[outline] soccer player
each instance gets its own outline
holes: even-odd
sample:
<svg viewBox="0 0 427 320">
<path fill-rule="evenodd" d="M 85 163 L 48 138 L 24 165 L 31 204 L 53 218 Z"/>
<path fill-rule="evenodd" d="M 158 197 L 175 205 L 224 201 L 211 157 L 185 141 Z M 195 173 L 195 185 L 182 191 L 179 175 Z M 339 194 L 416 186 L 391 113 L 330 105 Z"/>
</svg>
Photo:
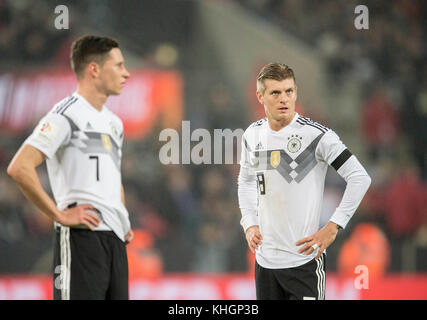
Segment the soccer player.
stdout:
<svg viewBox="0 0 427 320">
<path fill-rule="evenodd" d="M 27 138 L 10 163 L 7 172 L 16 182 L 26 198 L 54 221 L 55 234 L 54 257 L 54 299 L 128 299 L 128 268 L 126 245 L 133 237 L 127 212 L 120 171 L 123 139 L 123 122 L 104 105 L 109 96 L 120 94 L 126 80 L 130 75 L 125 67 L 123 57 L 116 40 L 105 37 L 85 36 L 73 42 L 71 50 L 71 66 L 77 78 L 78 86 L 76 92 L 56 104 L 41 120 L 31 135 Z M 44 191 L 37 174 L 36 169 L 45 159 L 54 200 Z"/>
<path fill-rule="evenodd" d="M 256 294 L 257 299 L 325 299 L 325 249 L 335 240 L 338 230 L 345 227 L 360 203 L 370 184 L 370 177 L 354 155 L 348 150 L 333 130 L 298 114 L 295 110 L 295 104 L 297 97 L 297 88 L 293 70 L 287 66 L 279 63 L 272 63 L 263 67 L 258 76 L 256 94 L 259 102 L 264 105 L 266 117 L 250 125 L 245 132 L 242 138 L 241 168 L 238 180 L 238 190 L 239 204 L 242 215 L 241 224 L 244 230 L 249 248 L 256 256 L 255 272 Z M 342 200 L 327 224 L 319 230 L 319 225 L 326 172 L 330 164 L 347 183 Z"/>
</svg>

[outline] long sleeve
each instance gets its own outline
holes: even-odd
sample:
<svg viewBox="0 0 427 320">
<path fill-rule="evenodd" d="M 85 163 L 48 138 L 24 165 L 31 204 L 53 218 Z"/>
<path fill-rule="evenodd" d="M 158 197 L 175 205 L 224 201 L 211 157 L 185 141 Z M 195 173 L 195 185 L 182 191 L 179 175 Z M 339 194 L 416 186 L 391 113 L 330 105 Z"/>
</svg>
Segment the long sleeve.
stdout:
<svg viewBox="0 0 427 320">
<path fill-rule="evenodd" d="M 245 135 L 243 135 L 241 145 L 240 172 L 238 178 L 238 195 L 239 205 L 242 216 L 240 223 L 246 233 L 247 228 L 254 225 L 258 225 L 257 204 L 258 206 L 258 194 L 256 177 L 250 162 L 250 148 L 246 140 Z"/>
<path fill-rule="evenodd" d="M 241 211 L 242 217 L 240 223 L 244 231 L 251 226 L 258 225 L 257 206 L 257 199 L 258 195 L 256 177 L 254 174 L 251 174 L 251 169 L 241 166 L 239 175 L 238 180 L 238 194 L 239 206 Z"/>
<path fill-rule="evenodd" d="M 344 229 L 355 212 L 369 187 L 371 180 L 365 169 L 358 160 L 347 148 L 336 134 L 330 129 L 322 138 L 317 149 L 317 155 L 319 160 L 324 161 L 334 168 L 337 172 L 347 183 L 346 188 L 339 206 L 337 207 L 330 220 Z"/>
<path fill-rule="evenodd" d="M 371 179 L 363 167 L 355 156 L 351 156 L 337 171 L 340 176 L 345 180 L 347 184 L 341 201 L 338 207 L 337 207 L 330 220 L 343 228 L 345 228 L 347 224 L 355 212 L 363 198 L 369 187 L 371 182 Z"/>
</svg>

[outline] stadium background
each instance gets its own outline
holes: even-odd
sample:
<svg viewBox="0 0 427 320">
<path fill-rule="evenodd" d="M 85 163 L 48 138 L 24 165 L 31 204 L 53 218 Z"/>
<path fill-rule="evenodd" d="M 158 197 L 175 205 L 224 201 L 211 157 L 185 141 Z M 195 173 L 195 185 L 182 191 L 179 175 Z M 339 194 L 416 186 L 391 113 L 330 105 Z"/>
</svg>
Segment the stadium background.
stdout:
<svg viewBox="0 0 427 320">
<path fill-rule="evenodd" d="M 263 116 L 263 109 L 255 99 L 255 80 L 259 67 L 274 60 L 290 65 L 295 70 L 299 92 L 297 111 L 334 129 L 365 166 L 373 180 L 370 190 L 347 228 L 340 232 L 334 244 L 328 250 L 326 299 L 427 299 L 427 190 L 426 186 L 427 88 L 426 40 L 427 30 L 427 3 L 423 1 L 358 1 L 262 0 L 209 1 L 183 0 L 132 1 L 95 0 L 91 1 L 15 0 L 0 0 L 0 299 L 51 299 L 52 224 L 27 201 L 6 173 L 7 166 L 15 152 L 43 114 L 57 101 L 75 89 L 75 81 L 68 65 L 70 43 L 78 36 L 90 33 L 113 36 L 119 40 L 131 77 L 121 96 L 112 98 L 107 104 L 124 119 L 126 130 L 122 168 L 127 204 L 136 238 L 128 248 L 131 280 L 130 289 L 132 299 L 253 299 L 254 295 L 252 268 L 253 256 L 249 254 L 239 222 L 236 182 L 239 164 L 225 165 L 162 165 L 159 160 L 159 132 L 165 128 L 180 129 L 182 120 L 190 120 L 191 129 L 244 129 L 253 121 Z M 322 223 L 326 222 L 339 202 L 345 185 L 335 172 L 328 172 L 325 190 Z M 354 25 L 355 8 L 359 3 L 369 7 L 369 30 L 357 30 Z M 55 6 L 62 4 L 69 9 L 69 30 L 55 29 Z M 369 288 L 359 288 L 357 265 L 367 266 L 369 273 Z M 39 171 L 44 186 L 49 190 L 46 171 L 43 166 Z"/>
</svg>

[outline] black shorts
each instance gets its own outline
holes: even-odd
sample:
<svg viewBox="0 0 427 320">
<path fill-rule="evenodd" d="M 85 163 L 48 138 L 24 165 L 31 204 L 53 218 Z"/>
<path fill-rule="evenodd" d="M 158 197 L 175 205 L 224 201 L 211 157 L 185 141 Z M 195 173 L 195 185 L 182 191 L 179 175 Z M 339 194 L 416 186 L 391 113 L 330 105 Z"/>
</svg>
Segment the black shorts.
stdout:
<svg viewBox="0 0 427 320">
<path fill-rule="evenodd" d="M 128 267 L 126 247 L 125 243 L 118 238 L 112 231 L 92 231 L 85 229 L 80 229 L 65 227 L 57 227 L 55 231 L 53 278 L 53 295 L 55 300 L 81 299 L 88 300 L 102 300 L 109 299 L 126 300 L 129 298 L 128 291 Z"/>
<path fill-rule="evenodd" d="M 256 295 L 257 300 L 300 300 L 309 299 L 324 300 L 325 296 L 325 256 L 324 252 L 318 260 L 314 259 L 303 265 L 294 268 L 276 269 L 268 269 L 261 267 L 257 262 L 255 265 L 255 273 Z"/>
</svg>

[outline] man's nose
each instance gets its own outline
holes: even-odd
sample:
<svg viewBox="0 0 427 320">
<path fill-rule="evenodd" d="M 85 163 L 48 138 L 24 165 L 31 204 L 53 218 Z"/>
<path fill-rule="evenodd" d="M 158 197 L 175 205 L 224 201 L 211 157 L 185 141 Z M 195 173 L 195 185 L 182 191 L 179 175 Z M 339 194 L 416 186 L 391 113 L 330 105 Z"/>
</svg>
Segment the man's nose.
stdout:
<svg viewBox="0 0 427 320">
<path fill-rule="evenodd" d="M 285 103 L 289 100 L 286 94 L 285 93 L 281 93 L 280 96 L 280 101 L 281 103 Z"/>
<path fill-rule="evenodd" d="M 130 77 L 130 74 L 128 70 L 126 69 L 125 68 L 125 72 L 124 76 L 126 79 Z"/>
</svg>

